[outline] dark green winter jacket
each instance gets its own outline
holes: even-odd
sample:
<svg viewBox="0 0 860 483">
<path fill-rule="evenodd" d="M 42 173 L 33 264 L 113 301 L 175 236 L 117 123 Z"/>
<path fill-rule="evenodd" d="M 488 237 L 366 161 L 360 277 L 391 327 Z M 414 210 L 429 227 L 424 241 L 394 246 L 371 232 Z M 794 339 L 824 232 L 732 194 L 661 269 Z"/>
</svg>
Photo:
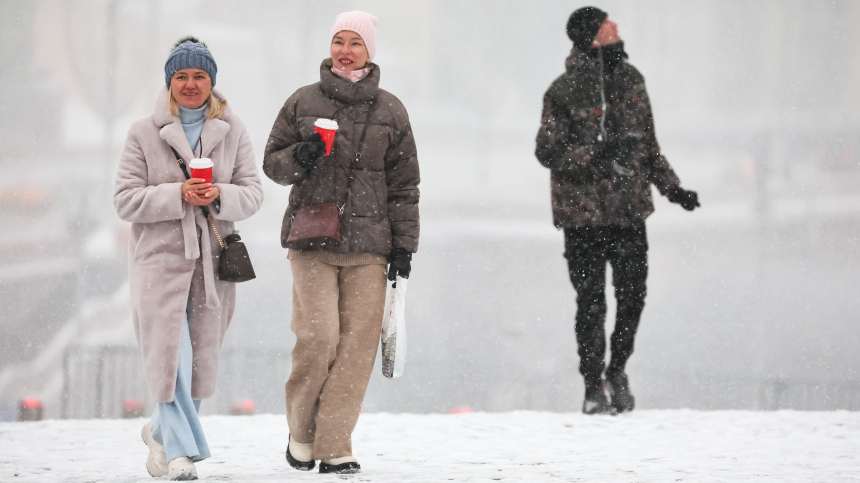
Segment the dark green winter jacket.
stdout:
<svg viewBox="0 0 860 483">
<path fill-rule="evenodd" d="M 555 80 L 545 94 L 542 121 L 537 137 L 536 156 L 541 164 L 551 169 L 552 204 L 554 223 L 558 228 L 612 225 L 627 226 L 653 213 L 650 185 L 654 184 L 662 194 L 680 182 L 660 150 L 655 135 L 651 108 L 643 77 L 637 69 L 622 59 L 611 68 L 601 67 L 602 53 L 596 49 L 589 54 L 581 52 L 574 48 L 566 62 L 566 72 Z M 598 169 L 599 160 L 592 154 L 598 142 L 624 137 L 633 138 L 632 147 L 617 169 Z"/>
</svg>

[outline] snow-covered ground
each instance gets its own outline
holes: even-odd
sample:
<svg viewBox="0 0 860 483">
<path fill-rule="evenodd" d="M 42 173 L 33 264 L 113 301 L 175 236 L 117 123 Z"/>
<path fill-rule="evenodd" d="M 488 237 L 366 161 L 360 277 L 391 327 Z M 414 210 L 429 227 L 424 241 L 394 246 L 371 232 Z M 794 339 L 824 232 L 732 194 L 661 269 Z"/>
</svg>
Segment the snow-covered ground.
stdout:
<svg viewBox="0 0 860 483">
<path fill-rule="evenodd" d="M 216 416 L 202 418 L 214 457 L 197 465 L 201 479 L 216 481 L 343 481 L 369 482 L 616 481 L 850 481 L 860 479 L 860 412 L 755 412 L 738 411 L 644 410 L 617 417 L 604 417 L 534 412 L 451 414 L 364 414 L 354 435 L 354 449 L 364 472 L 351 476 L 322 475 L 295 471 L 283 460 L 288 428 L 282 415 Z M 54 420 L 32 423 L 0 423 L 0 482 L 42 481 L 151 481 L 143 466 L 147 451 L 138 434 L 144 420 Z"/>
</svg>

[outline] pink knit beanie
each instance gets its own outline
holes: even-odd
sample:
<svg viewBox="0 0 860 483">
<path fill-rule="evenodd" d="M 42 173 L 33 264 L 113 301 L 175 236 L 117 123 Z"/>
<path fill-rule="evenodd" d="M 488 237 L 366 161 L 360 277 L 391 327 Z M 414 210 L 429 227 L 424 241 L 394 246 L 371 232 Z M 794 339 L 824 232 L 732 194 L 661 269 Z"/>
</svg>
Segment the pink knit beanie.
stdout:
<svg viewBox="0 0 860 483">
<path fill-rule="evenodd" d="M 332 40 L 336 34 L 345 30 L 357 32 L 363 40 L 367 49 L 370 62 L 374 59 L 376 51 L 375 39 L 376 35 L 376 28 L 378 21 L 376 17 L 368 13 L 357 10 L 345 12 L 338 15 L 334 25 L 332 28 L 331 36 Z"/>
</svg>

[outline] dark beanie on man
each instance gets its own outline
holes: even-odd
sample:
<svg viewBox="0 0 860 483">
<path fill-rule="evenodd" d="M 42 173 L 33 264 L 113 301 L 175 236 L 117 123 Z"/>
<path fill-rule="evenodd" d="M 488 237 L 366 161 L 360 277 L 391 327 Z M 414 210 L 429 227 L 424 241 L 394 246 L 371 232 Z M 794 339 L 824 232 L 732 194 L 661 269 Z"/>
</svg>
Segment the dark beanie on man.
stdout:
<svg viewBox="0 0 860 483">
<path fill-rule="evenodd" d="M 595 7 L 583 7 L 573 12 L 570 17 L 567 24 L 567 32 L 568 36 L 573 42 L 575 47 L 581 51 L 585 51 L 592 43 L 602 24 L 609 14 Z"/>
<path fill-rule="evenodd" d="M 196 68 L 206 71 L 209 75 L 212 82 L 212 87 L 214 87 L 216 82 L 217 68 L 214 58 L 208 49 L 206 44 L 193 37 L 187 37 L 180 40 L 174 47 L 165 64 L 165 82 L 169 89 L 171 79 L 177 71 L 188 68 Z"/>
</svg>

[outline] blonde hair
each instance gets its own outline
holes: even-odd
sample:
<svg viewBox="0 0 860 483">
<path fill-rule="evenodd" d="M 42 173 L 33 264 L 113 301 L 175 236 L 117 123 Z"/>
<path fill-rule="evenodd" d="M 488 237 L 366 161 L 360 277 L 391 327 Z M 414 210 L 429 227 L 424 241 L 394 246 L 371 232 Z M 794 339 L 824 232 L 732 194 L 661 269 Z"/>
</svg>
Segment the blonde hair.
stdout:
<svg viewBox="0 0 860 483">
<path fill-rule="evenodd" d="M 217 119 L 222 117 L 227 105 L 227 100 L 217 98 L 211 91 L 205 103 L 209 106 L 209 111 L 206 116 L 208 119 Z M 168 112 L 174 116 L 179 116 L 179 106 L 172 93 L 172 87 L 168 89 Z"/>
</svg>

